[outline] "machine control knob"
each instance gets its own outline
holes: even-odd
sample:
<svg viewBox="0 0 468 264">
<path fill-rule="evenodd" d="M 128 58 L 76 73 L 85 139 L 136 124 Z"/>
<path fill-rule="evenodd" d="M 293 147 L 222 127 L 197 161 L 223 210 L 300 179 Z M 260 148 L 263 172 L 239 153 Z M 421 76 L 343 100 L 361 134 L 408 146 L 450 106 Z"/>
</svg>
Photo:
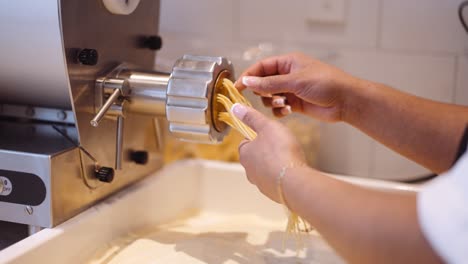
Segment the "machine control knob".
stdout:
<svg viewBox="0 0 468 264">
<path fill-rule="evenodd" d="M 171 133 L 181 140 L 190 141 L 200 143 L 220 143 L 229 130 L 229 128 L 218 129 L 215 124 L 216 120 L 216 114 L 213 108 L 216 104 L 217 83 L 220 78 L 233 78 L 233 67 L 230 61 L 223 57 L 214 57 L 185 55 L 177 60 L 173 67 L 171 75 L 167 85 L 166 116 L 169 123 L 169 129 Z"/>
<path fill-rule="evenodd" d="M 97 50 L 93 49 L 82 49 L 78 54 L 78 60 L 81 64 L 86 65 L 93 66 L 97 64 L 98 60 L 98 54 Z"/>
<path fill-rule="evenodd" d="M 113 181 L 114 177 L 114 169 L 109 167 L 101 167 L 95 172 L 95 176 L 99 181 L 109 183 Z"/>
<path fill-rule="evenodd" d="M 144 41 L 144 47 L 145 47 L 152 50 L 160 50 L 162 47 L 162 39 L 160 36 L 154 35 L 156 36 L 150 36 L 145 38 Z"/>
<path fill-rule="evenodd" d="M 135 162 L 137 164 L 143 165 L 147 164 L 149 156 L 147 151 L 132 151 L 130 155 L 131 160 Z"/>
</svg>

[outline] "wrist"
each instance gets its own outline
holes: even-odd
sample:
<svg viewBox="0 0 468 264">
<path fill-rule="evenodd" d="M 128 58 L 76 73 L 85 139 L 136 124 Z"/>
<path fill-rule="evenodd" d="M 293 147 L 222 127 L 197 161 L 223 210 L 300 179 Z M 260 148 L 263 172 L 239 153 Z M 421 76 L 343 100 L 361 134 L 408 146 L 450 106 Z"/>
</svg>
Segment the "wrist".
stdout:
<svg viewBox="0 0 468 264">
<path fill-rule="evenodd" d="M 372 91 L 375 91 L 376 83 L 355 77 L 349 82 L 348 86 L 344 89 L 345 91 L 341 115 L 342 121 L 352 125 L 355 125 L 357 121 L 361 119 L 363 114 L 368 110 L 370 104 Z"/>
<path fill-rule="evenodd" d="M 307 190 L 309 184 L 314 181 L 313 177 L 314 170 L 304 165 L 305 166 L 289 167 L 286 168 L 278 183 L 281 184 L 281 196 L 282 201 L 279 201 L 282 203 L 292 211 L 300 213 L 301 209 L 297 201 L 302 199 L 307 200 L 306 194 L 309 192 L 304 189 L 305 187 Z"/>
</svg>

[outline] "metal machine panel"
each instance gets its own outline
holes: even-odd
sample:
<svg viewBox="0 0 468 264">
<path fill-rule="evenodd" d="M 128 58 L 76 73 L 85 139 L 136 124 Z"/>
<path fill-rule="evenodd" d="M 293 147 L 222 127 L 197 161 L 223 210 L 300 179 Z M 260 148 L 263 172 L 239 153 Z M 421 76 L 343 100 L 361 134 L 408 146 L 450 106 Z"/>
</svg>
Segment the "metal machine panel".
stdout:
<svg viewBox="0 0 468 264">
<path fill-rule="evenodd" d="M 67 70 L 65 66 L 65 57 L 63 51 L 59 13 L 59 2 L 55 0 L 23 0 L 14 2 L 8 1 L 0 3 L 0 15 L 1 49 L 0 78 L 1 82 L 0 97 L 2 103 L 9 103 L 67 109 L 72 109 Z"/>
<path fill-rule="evenodd" d="M 152 71 L 156 53 L 162 43 L 158 34 L 159 1 L 149 0 L 27 0 L 23 1 L 0 1 L 0 29 L 4 35 L 0 44 L 0 143 L 0 183 L 0 219 L 42 227 L 49 227 L 57 225 L 112 193 L 154 172 L 163 165 L 162 149 L 167 129 L 181 139 L 207 143 L 220 143 L 229 130 L 226 126 L 215 126 L 218 112 L 214 111 L 216 94 L 224 92 L 221 88 L 223 78 L 233 79 L 233 67 L 230 61 L 223 57 L 195 56 L 185 55 L 176 62 L 171 74 Z"/>
<path fill-rule="evenodd" d="M 114 167 L 116 156 L 116 119 L 104 119 L 99 127 L 92 127 L 89 123 L 96 111 L 95 103 L 100 94 L 96 93 L 95 80 L 111 71 L 115 66 L 124 62 L 143 70 L 152 71 L 157 47 L 148 46 L 147 40 L 158 33 L 159 1 L 142 0 L 132 14 L 122 15 L 110 13 L 101 0 L 56 0 L 38 1 L 28 0 L 0 3 L 0 29 L 3 34 L 0 53 L 2 60 L 0 64 L 0 133 L 4 137 L 0 142 L 0 170 L 37 175 L 43 181 L 47 194 L 42 204 L 20 203 L 0 200 L 0 219 L 20 223 L 45 227 L 53 226 L 71 217 L 111 193 L 147 175 L 162 166 L 162 159 L 159 150 L 163 135 L 159 129 L 161 123 L 150 116 L 127 114 L 125 120 L 122 154 L 122 170 L 115 171 L 115 179 L 110 183 L 101 182 L 95 176 L 96 168 L 105 166 Z M 81 50 L 97 50 L 96 64 L 85 62 L 81 56 Z M 144 152 L 148 157 L 146 163 L 134 159 L 134 152 Z M 11 181 L 16 183 L 21 176 L 17 176 Z"/>
</svg>

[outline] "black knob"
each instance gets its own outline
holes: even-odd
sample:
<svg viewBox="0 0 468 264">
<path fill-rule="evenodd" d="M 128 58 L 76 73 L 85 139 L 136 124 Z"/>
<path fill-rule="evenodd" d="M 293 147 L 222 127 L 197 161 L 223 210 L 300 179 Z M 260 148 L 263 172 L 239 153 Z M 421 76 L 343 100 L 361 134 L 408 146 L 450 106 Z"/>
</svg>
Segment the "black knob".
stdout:
<svg viewBox="0 0 468 264">
<path fill-rule="evenodd" d="M 159 36 L 148 36 L 150 37 L 146 37 L 144 41 L 144 46 L 149 49 L 154 50 L 160 50 L 162 47 L 162 38 Z"/>
<path fill-rule="evenodd" d="M 130 155 L 131 160 L 138 164 L 144 165 L 147 164 L 149 155 L 147 151 L 133 151 Z"/>
<path fill-rule="evenodd" d="M 97 50 L 93 49 L 82 49 L 78 54 L 78 60 L 81 64 L 88 65 L 92 66 L 97 64 L 98 60 L 98 54 Z"/>
<path fill-rule="evenodd" d="M 114 177 L 114 169 L 113 169 L 109 167 L 100 167 L 95 173 L 95 177 L 100 181 L 109 183 L 113 181 Z"/>
</svg>

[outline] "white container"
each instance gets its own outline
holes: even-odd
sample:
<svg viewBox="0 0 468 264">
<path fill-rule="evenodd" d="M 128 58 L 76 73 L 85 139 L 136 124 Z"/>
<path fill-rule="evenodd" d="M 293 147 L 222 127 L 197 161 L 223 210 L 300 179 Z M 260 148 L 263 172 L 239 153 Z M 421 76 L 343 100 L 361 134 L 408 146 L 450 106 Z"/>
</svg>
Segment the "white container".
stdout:
<svg viewBox="0 0 468 264">
<path fill-rule="evenodd" d="M 122 249 L 129 244 L 134 248 L 144 242 L 151 247 L 137 255 L 141 258 L 136 262 L 129 261 L 124 263 L 145 263 L 145 257 L 151 257 L 152 263 L 211 263 L 216 258 L 218 263 L 238 263 L 242 260 L 257 263 L 276 261 L 296 263 L 296 253 L 291 245 L 295 245 L 294 241 L 286 243 L 288 250 L 282 252 L 277 239 L 263 244 L 250 243 L 248 239 L 259 240 L 262 230 L 278 236 L 285 226 L 286 217 L 282 207 L 266 198 L 252 185 L 246 179 L 243 168 L 238 164 L 197 160 L 187 160 L 173 163 L 138 183 L 114 195 L 66 222 L 52 229 L 45 229 L 23 240 L 0 252 L 0 263 L 88 263 L 95 257 L 97 263 L 120 263 L 110 261 L 111 257 L 122 257 Z M 175 221 L 190 223 L 192 229 L 184 229 L 202 239 L 203 243 L 217 241 L 229 241 L 232 234 L 245 234 L 245 242 L 241 250 L 236 246 L 231 253 L 228 248 L 224 252 L 208 248 L 209 244 L 197 244 L 193 241 L 188 244 L 179 238 L 174 245 L 148 239 L 141 231 L 147 230 L 154 232 L 155 228 L 164 231 L 167 223 Z M 316 233 L 312 233 L 305 241 L 308 250 L 299 254 L 299 258 L 307 258 L 307 262 L 326 263 L 342 263 L 342 261 L 324 241 Z M 395 191 L 417 191 L 417 186 L 346 177 L 347 181 L 373 188 Z M 233 219 L 232 227 L 241 221 L 247 222 L 225 233 L 226 219 Z M 210 231 L 203 234 L 196 231 L 196 227 L 205 228 Z M 189 250 L 179 245 L 190 245 L 197 250 Z M 217 222 L 222 220 L 225 226 L 217 228 Z M 251 229 L 255 225 L 263 230 Z M 214 231 L 217 240 L 212 240 Z M 145 250 L 143 246 L 135 249 Z M 151 256 L 157 248 L 158 253 Z M 253 219 L 250 226 L 249 219 Z"/>
</svg>

